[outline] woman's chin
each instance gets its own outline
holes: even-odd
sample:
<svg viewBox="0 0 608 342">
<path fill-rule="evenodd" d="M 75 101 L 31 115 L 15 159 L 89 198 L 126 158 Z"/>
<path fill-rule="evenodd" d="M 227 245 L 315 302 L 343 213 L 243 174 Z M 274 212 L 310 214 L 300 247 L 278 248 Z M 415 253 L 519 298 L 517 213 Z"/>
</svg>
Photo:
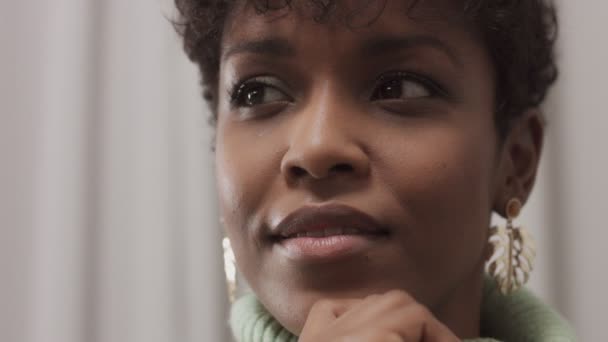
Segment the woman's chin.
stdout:
<svg viewBox="0 0 608 342">
<path fill-rule="evenodd" d="M 329 270 L 330 264 L 314 264 L 309 266 L 316 268 L 318 277 L 294 277 L 289 277 L 285 279 L 276 279 L 271 282 L 267 282 L 263 285 L 276 284 L 260 290 L 259 298 L 274 318 L 278 320 L 281 325 L 294 334 L 298 336 L 306 321 L 309 311 L 316 302 L 323 299 L 337 300 L 342 299 L 362 299 L 373 294 L 381 294 L 396 288 L 404 288 L 399 283 L 404 280 L 366 272 L 363 267 L 347 263 L 338 272 Z"/>
</svg>

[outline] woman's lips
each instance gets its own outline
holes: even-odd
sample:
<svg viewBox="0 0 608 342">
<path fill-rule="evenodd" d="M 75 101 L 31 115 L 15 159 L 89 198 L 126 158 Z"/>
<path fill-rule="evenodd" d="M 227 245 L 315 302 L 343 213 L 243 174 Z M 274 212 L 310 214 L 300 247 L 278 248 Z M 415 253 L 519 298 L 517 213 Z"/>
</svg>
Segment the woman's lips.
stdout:
<svg viewBox="0 0 608 342">
<path fill-rule="evenodd" d="M 297 237 L 280 240 L 277 244 L 277 248 L 289 259 L 294 261 L 327 262 L 342 258 L 359 254 L 367 250 L 377 243 L 380 236 L 368 235 L 355 235 L 337 235 L 322 237 Z"/>
<path fill-rule="evenodd" d="M 275 248 L 289 259 L 296 261 L 314 261 L 327 262 L 335 259 L 359 254 L 370 248 L 389 235 L 389 230 L 380 224 L 371 216 L 351 207 L 335 204 L 318 206 L 307 206 L 297 210 L 283 219 L 278 225 L 270 231 Z"/>
</svg>

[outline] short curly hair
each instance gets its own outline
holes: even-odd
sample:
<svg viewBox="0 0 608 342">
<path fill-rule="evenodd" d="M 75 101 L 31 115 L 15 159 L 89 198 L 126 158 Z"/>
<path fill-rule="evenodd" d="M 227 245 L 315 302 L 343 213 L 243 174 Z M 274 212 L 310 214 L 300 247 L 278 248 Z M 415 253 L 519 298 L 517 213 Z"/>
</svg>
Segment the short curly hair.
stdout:
<svg viewBox="0 0 608 342">
<path fill-rule="evenodd" d="M 479 31 L 492 59 L 496 73 L 496 90 L 495 121 L 500 135 L 504 136 L 508 130 L 512 121 L 527 109 L 538 107 L 543 102 L 550 87 L 557 78 L 554 47 L 557 36 L 557 20 L 555 6 L 551 0 L 462 0 L 462 11 L 465 16 Z M 221 34 L 226 19 L 236 0 L 175 0 L 179 17 L 174 23 L 178 32 L 183 38 L 185 50 L 189 58 L 199 66 L 204 97 L 212 108 L 211 122 L 215 123 L 217 117 L 216 113 Z M 252 0 L 256 10 L 261 13 L 291 6 L 293 0 L 278 0 L 280 4 L 266 0 Z M 314 19 L 320 21 L 325 19 L 338 0 L 305 0 L 319 10 Z M 415 0 L 409 7 L 413 8 L 420 0 Z"/>
</svg>

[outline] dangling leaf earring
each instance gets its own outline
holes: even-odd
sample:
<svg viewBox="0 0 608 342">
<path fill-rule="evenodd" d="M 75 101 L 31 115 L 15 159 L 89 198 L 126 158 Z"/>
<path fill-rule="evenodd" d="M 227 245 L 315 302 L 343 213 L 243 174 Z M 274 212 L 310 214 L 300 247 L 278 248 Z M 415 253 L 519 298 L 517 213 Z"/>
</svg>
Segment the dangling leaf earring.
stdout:
<svg viewBox="0 0 608 342">
<path fill-rule="evenodd" d="M 226 278 L 228 298 L 232 304 L 235 299 L 237 286 L 236 283 L 236 266 L 235 257 L 231 245 L 230 241 L 228 237 L 224 237 L 222 241 L 224 260 L 224 269 Z"/>
<path fill-rule="evenodd" d="M 507 223 L 506 227 L 492 227 L 489 239 L 489 243 L 491 248 L 491 256 L 486 264 L 486 272 L 496 280 L 499 289 L 502 294 L 506 295 L 518 289 L 526 283 L 533 268 L 533 263 L 536 253 L 536 249 L 534 241 L 530 234 L 524 228 L 518 227 L 514 227 L 512 222 L 520 213 L 522 206 L 522 202 L 515 197 L 507 202 L 506 209 Z"/>
</svg>

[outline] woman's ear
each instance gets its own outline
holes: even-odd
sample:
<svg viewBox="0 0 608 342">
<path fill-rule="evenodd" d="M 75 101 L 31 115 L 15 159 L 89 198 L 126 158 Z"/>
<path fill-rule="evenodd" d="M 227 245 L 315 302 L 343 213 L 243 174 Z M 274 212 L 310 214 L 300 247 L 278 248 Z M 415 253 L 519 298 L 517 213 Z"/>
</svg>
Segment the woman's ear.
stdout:
<svg viewBox="0 0 608 342">
<path fill-rule="evenodd" d="M 499 151 L 499 169 L 494 204 L 494 210 L 503 216 L 505 215 L 504 210 L 506 203 L 512 198 L 518 198 L 522 203 L 526 202 L 532 190 L 534 185 L 542 151 L 544 134 L 544 129 L 545 123 L 542 114 L 538 109 L 534 108 L 526 111 L 519 117 L 513 121 L 507 134 Z"/>
</svg>

